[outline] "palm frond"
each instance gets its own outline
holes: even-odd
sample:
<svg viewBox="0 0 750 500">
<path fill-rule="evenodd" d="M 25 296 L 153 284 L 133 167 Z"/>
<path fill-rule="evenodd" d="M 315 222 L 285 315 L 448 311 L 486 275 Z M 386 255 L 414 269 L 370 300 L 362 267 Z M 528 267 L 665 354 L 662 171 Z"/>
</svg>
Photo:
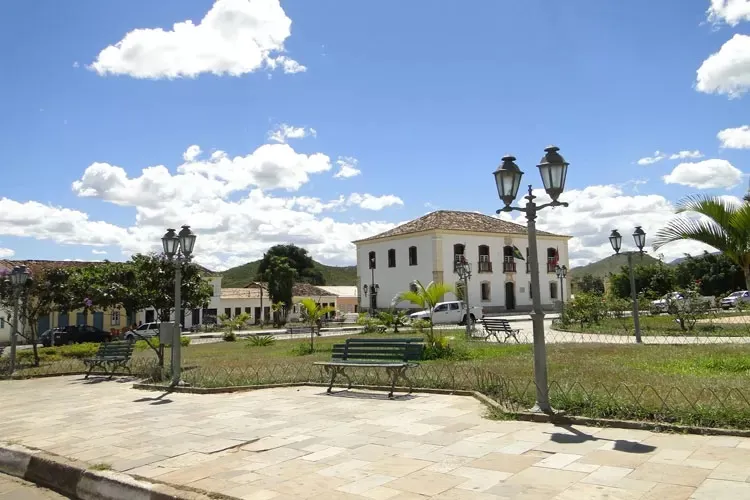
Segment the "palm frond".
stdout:
<svg viewBox="0 0 750 500">
<path fill-rule="evenodd" d="M 400 294 L 399 297 L 402 301 L 407 301 L 411 303 L 415 304 L 421 307 L 425 307 L 424 295 L 418 292 L 410 291 L 405 291 Z"/>
<path fill-rule="evenodd" d="M 722 227 L 713 220 L 705 219 L 692 219 L 685 216 L 678 216 L 667 223 L 667 225 L 658 231 L 654 237 L 653 248 L 656 250 L 669 243 L 688 239 L 703 243 L 722 251 L 726 251 L 729 245 L 727 234 Z"/>
<path fill-rule="evenodd" d="M 691 195 L 677 202 L 676 213 L 694 212 L 705 216 L 713 220 L 715 223 L 724 228 L 729 227 L 731 216 L 741 209 L 741 206 L 727 198 L 715 196 L 699 195 Z"/>
</svg>

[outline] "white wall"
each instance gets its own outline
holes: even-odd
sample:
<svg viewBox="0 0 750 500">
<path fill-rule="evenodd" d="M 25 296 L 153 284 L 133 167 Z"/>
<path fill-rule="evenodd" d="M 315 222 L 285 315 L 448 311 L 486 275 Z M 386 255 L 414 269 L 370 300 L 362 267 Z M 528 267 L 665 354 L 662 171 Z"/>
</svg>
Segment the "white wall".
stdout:
<svg viewBox="0 0 750 500">
<path fill-rule="evenodd" d="M 377 299 L 377 308 L 382 309 L 389 308 L 394 297 L 409 289 L 409 284 L 415 280 L 419 280 L 426 286 L 433 278 L 433 238 L 430 234 L 403 239 L 397 239 L 389 241 L 376 241 L 359 245 L 357 251 L 357 273 L 360 283 L 360 290 L 365 283 L 370 287 L 374 273 L 374 280 L 380 287 Z M 417 266 L 409 266 L 408 250 L 410 246 L 417 246 Z M 394 249 L 396 253 L 396 267 L 388 268 L 388 249 Z M 376 268 L 373 274 L 369 267 L 368 255 L 370 251 L 376 251 Z M 368 310 L 370 303 L 370 296 L 369 291 L 367 298 L 360 292 L 361 310 Z M 410 307 L 408 303 L 401 303 L 398 307 Z"/>
<path fill-rule="evenodd" d="M 0 309 L 0 345 L 2 345 L 10 343 L 11 324 L 12 314 Z"/>
<path fill-rule="evenodd" d="M 380 285 L 378 308 L 388 308 L 393 296 L 408 289 L 409 283 L 418 278 L 425 286 L 442 272 L 442 281 L 455 285 L 460 278 L 453 272 L 454 244 L 460 243 L 466 245 L 465 256 L 472 266 L 472 277 L 469 283 L 469 303 L 487 308 L 487 312 L 504 311 L 506 305 L 505 282 L 513 282 L 515 287 L 516 309 L 527 310 L 531 308 L 532 302 L 529 291 L 531 276 L 526 270 L 528 240 L 525 235 L 510 236 L 476 235 L 465 235 L 444 233 L 437 236 L 424 235 L 386 241 L 376 241 L 359 245 L 357 251 L 357 271 L 361 283 L 370 285 L 371 279 L 368 257 L 370 251 L 376 251 L 375 282 Z M 568 255 L 568 240 L 564 238 L 538 237 L 540 269 L 540 284 L 542 304 L 550 309 L 561 296 L 558 280 L 555 273 L 547 273 L 547 248 L 556 248 L 559 253 L 559 264 L 569 266 Z M 503 273 L 503 249 L 505 245 L 516 245 L 526 260 L 516 260 L 516 273 Z M 490 261 L 492 265 L 492 272 L 479 272 L 479 257 L 478 248 L 481 244 L 489 246 Z M 418 266 L 408 266 L 408 250 L 409 246 L 418 246 Z M 481 301 L 481 282 L 490 283 L 490 301 Z M 387 253 L 391 248 L 396 250 L 396 268 L 389 268 Z M 557 299 L 550 298 L 550 282 L 557 284 Z M 366 310 L 369 306 L 369 298 L 362 296 L 362 309 Z M 564 291 L 566 300 L 569 296 L 569 290 L 566 282 Z M 413 307 L 406 303 L 399 303 L 398 307 Z M 454 299 L 451 295 L 446 300 Z"/>
</svg>

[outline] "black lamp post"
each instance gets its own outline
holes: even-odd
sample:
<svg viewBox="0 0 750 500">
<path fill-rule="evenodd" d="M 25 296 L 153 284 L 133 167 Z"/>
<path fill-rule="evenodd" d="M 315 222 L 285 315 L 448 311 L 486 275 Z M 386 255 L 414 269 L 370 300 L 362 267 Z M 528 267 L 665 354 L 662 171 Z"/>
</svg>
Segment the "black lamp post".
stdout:
<svg viewBox="0 0 750 500">
<path fill-rule="evenodd" d="M 472 272 L 471 269 L 471 264 L 462 256 L 459 262 L 456 263 L 455 269 L 462 281 L 463 293 L 463 304 L 466 310 L 464 318 L 467 339 L 471 339 L 471 331 L 473 324 L 471 318 L 469 302 L 469 294 L 468 281 L 471 277 Z"/>
<path fill-rule="evenodd" d="M 565 265 L 561 266 L 558 265 L 556 268 L 556 274 L 559 280 L 560 284 L 560 291 L 561 303 L 564 307 L 564 290 L 563 286 L 564 286 L 563 280 L 564 280 L 567 274 L 568 270 Z"/>
<path fill-rule="evenodd" d="M 11 375 L 15 372 L 16 358 L 17 336 L 19 321 L 20 297 L 23 289 L 30 275 L 29 269 L 24 265 L 14 267 L 10 274 L 10 280 L 13 296 L 13 319 L 11 327 L 10 342 L 11 340 L 10 351 L 10 373 Z"/>
<path fill-rule="evenodd" d="M 641 226 L 636 226 L 633 236 L 635 244 L 638 249 L 637 253 L 634 251 L 622 252 L 627 255 L 632 303 L 632 311 L 634 323 L 634 332 L 636 343 L 642 343 L 639 315 L 639 309 L 633 264 L 633 255 L 637 254 L 642 257 L 646 241 L 646 234 Z M 609 240 L 616 255 L 620 253 L 622 241 L 622 237 L 616 228 L 610 233 Z"/>
<path fill-rule="evenodd" d="M 516 157 L 506 156 L 502 159 L 502 163 L 494 173 L 498 194 L 506 207 L 497 210 L 497 213 L 519 211 L 525 214 L 528 224 L 529 263 L 531 268 L 531 282 L 533 306 L 532 318 L 534 350 L 534 374 L 536 389 L 536 404 L 530 411 L 550 414 L 554 413 L 549 401 L 546 350 L 544 332 L 544 314 L 541 303 L 540 279 L 536 227 L 537 211 L 547 207 L 569 206 L 566 202 L 557 201 L 564 189 L 567 174 L 568 164 L 558 152 L 559 148 L 552 146 L 545 149 L 545 153 L 538 166 L 545 190 L 552 200 L 550 203 L 539 205 L 535 203 L 531 185 L 528 186 L 527 202 L 524 208 L 511 206 L 516 198 L 523 173 L 515 163 Z"/>
<path fill-rule="evenodd" d="M 172 375 L 172 385 L 181 385 L 181 318 L 182 308 L 181 285 L 181 275 L 182 265 L 190 261 L 196 241 L 196 235 L 191 231 L 190 226 L 184 225 L 178 234 L 174 229 L 168 229 L 162 239 L 164 253 L 170 262 L 175 264 L 175 304 L 174 308 L 175 324 L 172 339 L 171 355 Z"/>
</svg>

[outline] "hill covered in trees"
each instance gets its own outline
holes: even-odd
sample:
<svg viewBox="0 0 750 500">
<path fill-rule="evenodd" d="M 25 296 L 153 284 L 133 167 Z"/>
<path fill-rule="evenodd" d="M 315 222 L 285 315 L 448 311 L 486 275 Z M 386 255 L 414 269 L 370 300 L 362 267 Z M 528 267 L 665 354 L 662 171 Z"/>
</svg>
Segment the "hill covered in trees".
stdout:
<svg viewBox="0 0 750 500">
<path fill-rule="evenodd" d="M 349 285 L 353 286 L 357 284 L 356 266 L 328 266 L 315 261 L 313 266 L 321 273 L 326 285 L 334 286 L 341 285 L 339 286 Z M 262 260 L 260 259 L 227 270 L 222 273 L 222 288 L 234 288 L 243 287 L 256 278 L 258 270 Z"/>
</svg>

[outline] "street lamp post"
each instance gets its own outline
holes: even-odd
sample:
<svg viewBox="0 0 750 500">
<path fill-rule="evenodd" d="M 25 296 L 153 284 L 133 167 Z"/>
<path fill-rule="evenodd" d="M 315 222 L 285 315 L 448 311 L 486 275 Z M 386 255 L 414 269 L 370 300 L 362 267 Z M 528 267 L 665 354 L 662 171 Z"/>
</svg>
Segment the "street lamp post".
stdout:
<svg viewBox="0 0 750 500">
<path fill-rule="evenodd" d="M 564 285 L 563 281 L 567 274 L 568 269 L 565 265 L 561 266 L 557 265 L 556 270 L 556 274 L 559 280 L 560 284 L 560 289 L 561 305 L 564 309 Z"/>
<path fill-rule="evenodd" d="M 10 342 L 11 340 L 10 351 L 10 376 L 15 372 L 16 358 L 17 336 L 19 322 L 20 306 L 20 301 L 21 293 L 29 277 L 30 273 L 28 269 L 24 264 L 19 266 L 15 266 L 10 274 L 10 280 L 13 296 L 13 321 L 11 327 Z"/>
<path fill-rule="evenodd" d="M 636 226 L 633 236 L 638 252 L 633 251 L 623 252 L 627 256 L 628 262 L 630 286 L 631 290 L 632 307 L 632 311 L 634 323 L 634 332 L 636 343 L 642 343 L 639 313 L 639 307 L 633 265 L 633 255 L 637 254 L 642 257 L 646 239 L 646 235 L 641 226 Z M 622 237 L 616 229 L 611 232 L 609 239 L 610 243 L 616 254 L 620 254 L 622 241 Z"/>
<path fill-rule="evenodd" d="M 376 265 L 375 255 L 372 251 L 369 257 L 369 267 L 371 271 L 371 283 L 369 288 L 367 284 L 363 285 L 363 291 L 366 298 L 369 292 L 370 298 L 370 304 L 369 308 L 371 316 L 375 317 L 377 306 L 377 297 L 379 290 L 379 284 L 375 283 L 374 278 L 374 273 Z"/>
<path fill-rule="evenodd" d="M 541 303 L 540 278 L 536 229 L 537 211 L 547 207 L 568 206 L 568 203 L 557 201 L 565 186 L 568 164 L 558 152 L 559 148 L 551 146 L 545 149 L 545 154 L 538 166 L 545 190 L 553 201 L 540 205 L 535 204 L 531 184 L 528 188 L 527 201 L 525 208 L 511 206 L 517 195 L 523 173 L 515 163 L 516 158 L 512 156 L 505 156 L 497 170 L 493 173 L 499 196 L 505 205 L 496 213 L 518 211 L 525 214 L 528 224 L 529 264 L 531 264 L 531 281 L 533 308 L 531 315 L 533 327 L 534 357 L 534 374 L 536 389 L 536 402 L 531 412 L 554 414 L 549 401 L 546 352 L 544 332 L 544 314 Z"/>
<path fill-rule="evenodd" d="M 171 359 L 172 373 L 172 386 L 181 385 L 181 316 L 182 308 L 181 285 L 181 277 L 182 265 L 189 262 L 192 255 L 196 239 L 196 235 L 190 230 L 190 226 L 184 225 L 178 234 L 174 229 L 169 229 L 162 238 L 163 250 L 169 261 L 175 264 L 175 304 L 174 308 L 175 324 L 172 339 Z"/>
<path fill-rule="evenodd" d="M 456 271 L 463 283 L 463 304 L 466 311 L 464 316 L 466 329 L 466 334 L 467 340 L 471 338 L 472 321 L 471 319 L 469 303 L 469 296 L 468 281 L 471 277 L 471 265 L 463 256 L 456 265 Z"/>
</svg>

